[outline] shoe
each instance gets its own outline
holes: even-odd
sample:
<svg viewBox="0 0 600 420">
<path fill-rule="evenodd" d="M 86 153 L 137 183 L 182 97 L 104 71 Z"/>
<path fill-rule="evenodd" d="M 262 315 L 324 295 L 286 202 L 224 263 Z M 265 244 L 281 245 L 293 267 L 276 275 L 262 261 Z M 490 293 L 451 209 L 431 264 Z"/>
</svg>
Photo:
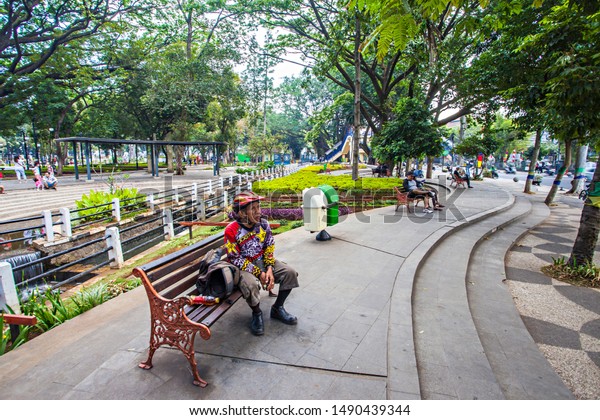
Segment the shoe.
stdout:
<svg viewBox="0 0 600 420">
<path fill-rule="evenodd" d="M 259 336 L 264 334 L 264 324 L 263 320 L 262 311 L 256 313 L 252 312 L 252 318 L 251 322 L 250 327 L 252 334 Z"/>
<path fill-rule="evenodd" d="M 472 186 L 468 186 L 468 188 L 474 188 Z"/>
<path fill-rule="evenodd" d="M 271 309 L 271 318 L 277 319 L 281 321 L 286 324 L 291 325 L 297 324 L 297 318 L 294 316 L 288 313 L 283 306 L 279 307 L 272 306 Z"/>
<path fill-rule="evenodd" d="M 445 205 L 439 204 L 435 207 L 437 207 L 441 208 L 445 207 Z"/>
<path fill-rule="evenodd" d="M 434 213 L 432 212 L 434 211 L 429 208 L 424 208 L 423 211 L 423 213 Z"/>
<path fill-rule="evenodd" d="M 442 211 L 442 209 L 438 207 L 434 207 L 434 210 L 438 211 Z"/>
</svg>

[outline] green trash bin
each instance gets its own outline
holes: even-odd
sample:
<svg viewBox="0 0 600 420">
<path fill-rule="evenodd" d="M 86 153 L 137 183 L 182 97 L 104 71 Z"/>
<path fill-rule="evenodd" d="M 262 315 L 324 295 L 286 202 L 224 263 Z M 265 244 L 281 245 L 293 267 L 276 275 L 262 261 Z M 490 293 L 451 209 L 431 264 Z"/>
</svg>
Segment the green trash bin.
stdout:
<svg viewBox="0 0 600 420">
<path fill-rule="evenodd" d="M 334 188 L 329 185 L 322 185 L 318 187 L 324 194 L 327 200 L 327 226 L 332 226 L 338 223 L 339 219 L 339 197 L 337 193 Z"/>
</svg>

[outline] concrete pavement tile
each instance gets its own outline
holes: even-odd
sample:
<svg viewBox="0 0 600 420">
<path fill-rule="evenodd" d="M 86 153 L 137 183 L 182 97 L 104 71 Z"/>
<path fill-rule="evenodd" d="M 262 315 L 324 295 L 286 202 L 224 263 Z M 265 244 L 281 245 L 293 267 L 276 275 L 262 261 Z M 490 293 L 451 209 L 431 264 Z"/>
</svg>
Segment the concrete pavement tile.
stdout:
<svg viewBox="0 0 600 420">
<path fill-rule="evenodd" d="M 442 345 L 440 336 L 436 333 L 426 334 L 424 333 L 415 340 L 418 344 L 419 358 L 423 358 L 423 360 L 428 360 L 434 363 L 443 365 L 447 365 L 451 362 L 447 359 L 447 355 Z"/>
<path fill-rule="evenodd" d="M 387 342 L 387 322 L 383 320 L 378 320 L 370 329 L 362 341 L 358 346 L 348 361 L 343 368 L 344 371 L 348 371 L 373 374 L 374 375 L 387 375 L 387 347 L 380 344 Z"/>
<path fill-rule="evenodd" d="M 141 354 L 146 352 L 149 346 L 149 341 L 150 327 L 148 324 L 148 332 L 141 332 L 130 341 L 123 344 L 121 350 L 140 353 Z"/>
<path fill-rule="evenodd" d="M 309 369 L 291 369 L 287 368 L 280 376 L 274 378 L 273 389 L 269 395 L 269 399 L 278 400 L 296 400 L 300 399 L 307 400 L 319 400 L 326 399 L 324 396 L 333 381 L 337 375 L 336 373 Z"/>
<path fill-rule="evenodd" d="M 329 327 L 325 324 L 320 324 L 318 331 L 313 324 L 310 330 L 296 326 L 295 331 L 288 334 L 282 333 L 278 335 L 266 345 L 262 349 L 263 352 L 274 357 L 281 362 L 291 364 L 298 364 L 298 360 L 317 342 L 320 337 Z"/>
<path fill-rule="evenodd" d="M 388 323 L 387 319 L 377 319 L 375 323 L 370 328 L 364 338 L 355 350 L 354 355 L 365 358 L 368 357 L 377 357 L 377 355 L 381 355 L 385 361 L 385 350 L 388 346 Z M 382 346 L 383 342 L 387 345 Z"/>
<path fill-rule="evenodd" d="M 404 370 L 402 366 L 393 367 L 389 370 L 388 381 L 388 391 L 399 392 L 418 395 L 421 395 L 421 388 L 420 379 L 416 369 Z"/>
<path fill-rule="evenodd" d="M 73 388 L 76 391 L 80 391 L 87 392 L 93 395 L 93 399 L 131 399 L 132 389 L 137 389 L 137 392 L 140 392 L 140 397 L 156 386 L 156 379 L 163 381 L 154 376 L 149 385 L 148 375 L 144 376 L 146 380 L 141 381 L 141 383 L 137 382 L 140 378 L 136 378 L 137 386 L 127 390 L 126 393 L 122 393 L 123 380 L 129 377 L 139 375 L 132 375 L 128 372 L 133 372 L 133 369 L 128 370 L 126 374 L 120 373 L 116 373 L 115 370 L 99 368 L 95 370 L 82 381 Z"/>
<path fill-rule="evenodd" d="M 359 304 L 368 308 L 375 309 L 379 309 L 387 303 L 390 297 L 390 290 L 381 288 L 370 287 L 366 289 L 354 300 L 354 304 Z M 392 278 L 387 280 L 393 280 Z"/>
<path fill-rule="evenodd" d="M 456 379 L 453 375 L 448 366 L 429 363 L 419 363 L 418 368 L 421 386 L 421 391 L 423 399 L 431 399 L 430 394 L 443 394 L 448 395 L 454 398 L 458 398 L 456 391 Z"/>
<path fill-rule="evenodd" d="M 73 390 L 71 390 L 62 395 L 59 399 L 66 400 L 92 400 L 93 398 L 93 394 L 88 392 L 79 391 Z"/>
<path fill-rule="evenodd" d="M 209 387 L 214 387 L 215 391 L 215 395 L 206 397 L 221 399 L 245 399 L 249 400 L 260 399 L 270 399 L 269 395 L 275 388 L 275 384 L 267 378 L 274 378 L 285 375 L 286 366 L 273 364 L 256 362 L 251 361 L 220 358 L 213 358 L 211 363 L 219 367 L 223 368 L 223 371 L 216 371 L 211 375 L 207 375 L 207 381 L 209 381 Z"/>
<path fill-rule="evenodd" d="M 367 286 L 363 281 L 359 284 L 354 284 L 340 280 L 337 286 L 331 292 L 333 296 L 337 296 L 344 297 L 339 300 L 345 303 L 349 303 L 355 301 L 358 296 L 360 296 L 367 287 Z"/>
<path fill-rule="evenodd" d="M 335 370 L 339 370 L 342 366 L 338 367 L 329 361 L 316 356 L 309 353 L 306 353 L 297 363 L 302 366 L 320 369 Z"/>
<path fill-rule="evenodd" d="M 454 395 L 451 395 L 440 393 L 428 393 L 428 397 L 425 399 L 430 400 L 455 400 L 459 399 Z"/>
<path fill-rule="evenodd" d="M 311 348 L 308 352 L 309 355 L 317 357 L 327 362 L 331 365 L 338 369 L 342 368 L 348 360 L 357 347 L 357 343 L 336 337 L 324 335 Z"/>
<path fill-rule="evenodd" d="M 38 387 L 38 392 L 34 394 L 27 397 L 27 399 L 36 400 L 59 400 L 63 398 L 63 396 L 67 394 L 73 390 L 73 386 L 57 383 L 52 383 L 51 386 L 45 387 Z M 4 396 L 3 394 L 3 399 L 7 399 Z M 82 399 L 87 399 L 86 397 Z"/>
<path fill-rule="evenodd" d="M 319 305 L 316 304 L 311 307 L 309 311 L 307 311 L 305 316 L 310 323 L 312 319 L 313 320 L 331 325 L 346 311 L 348 305 L 339 303 L 330 302 Z"/>
<path fill-rule="evenodd" d="M 383 366 L 381 365 L 382 359 L 380 358 L 367 358 L 367 359 L 359 357 L 352 355 L 346 363 L 341 370 L 344 372 L 348 372 L 362 374 L 367 374 L 377 376 L 385 377 L 387 374 L 387 370 L 385 362 L 385 359 L 383 359 Z"/>
<path fill-rule="evenodd" d="M 358 344 L 362 342 L 365 336 L 371 327 L 369 324 L 357 323 L 350 319 L 346 318 L 343 315 L 337 319 L 324 335 L 325 336 L 330 336 L 335 337 Z"/>
<path fill-rule="evenodd" d="M 395 401 L 417 400 L 421 400 L 421 398 L 420 394 L 409 393 L 398 391 L 388 390 L 388 400 Z"/>
<path fill-rule="evenodd" d="M 512 400 L 527 399 L 528 396 L 524 388 L 520 382 L 519 378 L 514 376 L 514 372 L 508 371 L 509 370 L 496 369 L 494 372 L 498 383 L 504 396 L 508 400 Z"/>
<path fill-rule="evenodd" d="M 98 367 L 104 369 L 109 369 L 117 371 L 121 371 L 126 370 L 130 368 L 139 364 L 140 357 L 140 353 L 132 351 L 119 350 L 111 356 Z"/>
<path fill-rule="evenodd" d="M 325 392 L 322 397 L 323 399 L 362 400 L 384 400 L 386 397 L 386 383 L 384 378 L 371 378 L 360 375 L 337 375 L 334 379 L 330 386 Z"/>
<path fill-rule="evenodd" d="M 360 305 L 354 305 L 348 308 L 342 315 L 343 318 L 348 319 L 354 322 L 369 325 L 373 325 L 377 319 L 383 317 L 386 319 L 388 318 L 388 313 L 389 307 L 387 303 L 384 307 L 380 309 L 367 307 Z"/>
<path fill-rule="evenodd" d="M 457 378 L 455 391 L 459 399 L 464 400 L 505 400 L 504 396 L 496 380 L 492 381 L 472 379 L 465 381 Z"/>
</svg>

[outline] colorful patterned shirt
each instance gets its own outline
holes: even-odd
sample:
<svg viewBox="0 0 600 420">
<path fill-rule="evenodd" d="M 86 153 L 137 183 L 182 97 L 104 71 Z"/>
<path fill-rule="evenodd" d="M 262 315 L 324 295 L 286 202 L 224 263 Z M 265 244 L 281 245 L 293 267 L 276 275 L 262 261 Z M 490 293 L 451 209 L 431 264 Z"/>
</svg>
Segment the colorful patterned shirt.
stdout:
<svg viewBox="0 0 600 420">
<path fill-rule="evenodd" d="M 259 279 L 262 269 L 254 263 L 262 259 L 265 267 L 272 266 L 275 264 L 274 251 L 275 246 L 273 236 L 268 221 L 262 218 L 259 223 L 249 230 L 245 227 L 236 221 L 229 224 L 226 228 L 224 233 L 227 255 L 229 262 L 243 270 L 252 273 Z"/>
</svg>

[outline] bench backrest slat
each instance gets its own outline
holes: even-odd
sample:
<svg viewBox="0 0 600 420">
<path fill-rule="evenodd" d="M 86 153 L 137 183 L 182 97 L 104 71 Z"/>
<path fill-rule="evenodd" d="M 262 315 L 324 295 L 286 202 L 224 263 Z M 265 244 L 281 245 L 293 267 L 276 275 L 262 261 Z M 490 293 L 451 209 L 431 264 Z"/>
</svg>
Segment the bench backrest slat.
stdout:
<svg viewBox="0 0 600 420">
<path fill-rule="evenodd" d="M 194 262 L 189 265 L 182 268 L 177 271 L 174 271 L 169 273 L 163 277 L 154 281 L 152 285 L 156 292 L 162 295 L 161 292 L 169 287 L 182 281 L 185 281 L 191 277 L 194 277 L 194 281 L 197 276 L 198 272 L 198 268 L 197 263 Z"/>
<path fill-rule="evenodd" d="M 152 271 L 147 275 L 152 283 L 158 280 L 177 270 L 182 267 L 190 266 L 197 267 L 199 260 L 210 250 L 218 248 L 224 244 L 220 241 L 216 241 L 200 249 L 197 249 L 179 257 L 179 258 Z"/>
<path fill-rule="evenodd" d="M 197 295 L 198 293 L 196 286 L 196 276 L 191 276 L 182 281 L 180 281 L 169 287 L 159 294 L 164 298 L 167 299 L 173 299 L 177 297 L 182 296 Z"/>
<path fill-rule="evenodd" d="M 195 244 L 174 252 L 163 257 L 148 263 L 138 268 L 144 271 L 150 280 L 159 278 L 166 273 L 173 271 L 192 260 L 201 256 L 210 249 L 215 249 L 223 244 L 223 231 Z"/>
</svg>

